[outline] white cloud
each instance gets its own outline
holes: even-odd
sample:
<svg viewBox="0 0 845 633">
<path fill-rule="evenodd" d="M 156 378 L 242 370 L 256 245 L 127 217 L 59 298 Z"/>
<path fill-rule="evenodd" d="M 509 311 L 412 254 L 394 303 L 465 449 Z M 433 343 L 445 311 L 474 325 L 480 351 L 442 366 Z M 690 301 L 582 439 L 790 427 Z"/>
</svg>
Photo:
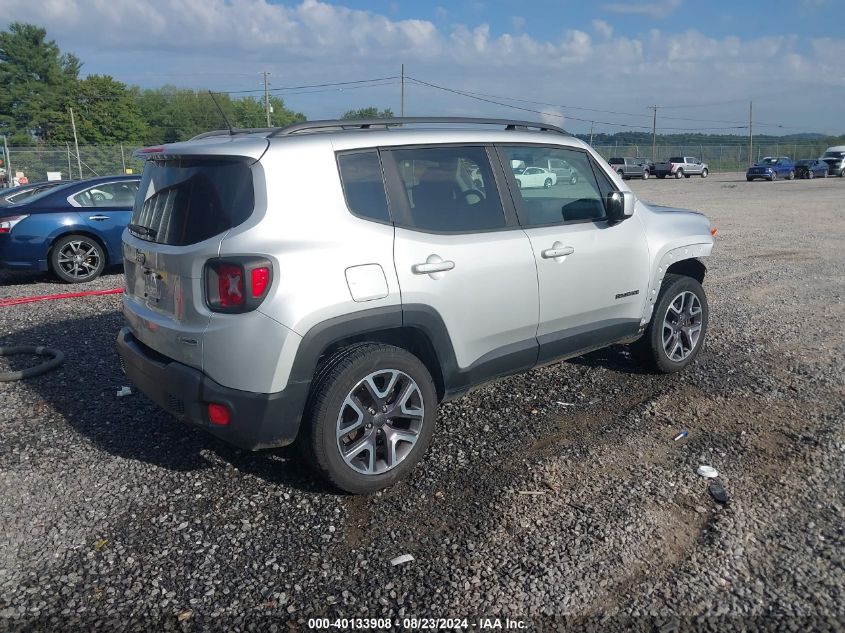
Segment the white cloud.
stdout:
<svg viewBox="0 0 845 633">
<path fill-rule="evenodd" d="M 625 2 L 617 2 L 600 5 L 602 9 L 609 12 L 623 14 L 634 14 L 645 15 L 656 19 L 668 16 L 680 7 L 682 0 L 657 0 L 653 2 L 638 3 L 630 0 Z"/>
<path fill-rule="evenodd" d="M 610 38 L 613 34 L 613 27 L 607 22 L 603 20 L 599 19 L 594 19 L 591 24 L 592 24 L 594 30 L 601 36 L 605 38 Z"/>
<path fill-rule="evenodd" d="M 845 55 L 845 38 L 816 38 L 808 41 L 784 34 L 753 38 L 714 37 L 695 30 L 679 32 L 652 29 L 636 37 L 618 34 L 606 20 L 592 20 L 589 33 L 574 26 L 558 37 L 547 39 L 532 36 L 518 20 L 509 33 L 497 31 L 482 22 L 440 28 L 428 20 L 402 19 L 313 0 L 290 6 L 259 0 L 43 0 L 37 19 L 64 50 L 77 53 L 85 63 L 84 72 L 112 74 L 122 81 L 148 86 L 169 83 L 189 87 L 236 90 L 259 88 L 258 71 L 269 70 L 275 87 L 396 75 L 402 62 L 408 75 L 459 89 L 569 105 L 639 113 L 650 103 L 683 103 L 737 99 L 792 90 L 795 95 L 768 101 L 780 109 L 768 118 L 791 117 L 791 105 L 816 98 L 814 91 L 841 89 L 845 81 L 839 62 Z M 398 110 L 398 86 L 379 89 L 360 89 L 312 96 L 292 95 L 288 102 L 311 117 L 334 116 L 347 109 L 375 103 Z M 406 87 L 407 110 L 415 114 L 460 113 L 537 116 L 411 84 Z M 32 21 L 32 0 L 5 0 L 1 20 Z M 577 118 L 619 121 L 611 116 L 565 109 L 569 124 L 577 125 Z M 834 111 L 821 111 L 815 121 L 841 131 L 841 122 Z M 553 112 L 549 107 L 520 104 L 528 108 Z M 624 122 L 639 123 L 638 117 L 624 117 Z M 772 58 L 786 62 L 773 69 Z M 96 16 L 97 28 L 91 29 L 91 16 Z M 630 4 L 638 11 L 648 5 Z M 703 118 L 726 118 L 700 113 Z"/>
</svg>

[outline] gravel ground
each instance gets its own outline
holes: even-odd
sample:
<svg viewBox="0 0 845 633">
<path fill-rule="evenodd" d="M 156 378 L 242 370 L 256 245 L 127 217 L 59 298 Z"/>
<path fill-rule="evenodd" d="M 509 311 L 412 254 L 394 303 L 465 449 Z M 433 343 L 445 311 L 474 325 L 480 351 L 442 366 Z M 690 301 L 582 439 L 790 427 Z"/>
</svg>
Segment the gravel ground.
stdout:
<svg viewBox="0 0 845 633">
<path fill-rule="evenodd" d="M 63 368 L 43 377 L 0 385 L 2 432 L 0 443 L 0 629 L 206 630 L 281 630 L 306 628 L 312 617 L 392 617 L 397 630 L 405 617 L 453 617 L 479 628 L 479 618 L 510 618 L 531 629 L 656 630 L 843 630 L 845 626 L 845 403 L 843 339 L 845 271 L 845 179 L 747 184 L 740 173 L 677 181 L 657 180 L 630 183 L 644 200 L 704 210 L 720 230 L 705 285 L 711 304 L 709 341 L 696 363 L 678 376 L 641 374 L 621 346 L 494 383 L 442 407 L 432 448 L 408 481 L 368 498 L 339 495 L 312 478 L 290 449 L 245 454 L 171 419 L 140 394 L 118 399 L 114 393 L 124 383 L 112 348 L 121 320 L 117 295 L 0 308 L 0 344 L 32 343 L 60 347 L 69 357 Z M 45 277 L 0 273 L 0 297 L 68 291 Z M 717 467 L 731 500 L 725 508 L 713 502 L 695 468 L 702 462 Z M 120 287 L 120 274 L 108 274 L 90 287 Z M 416 560 L 393 568 L 389 559 L 407 552 Z M 672 441 L 681 428 L 690 436 Z"/>
</svg>

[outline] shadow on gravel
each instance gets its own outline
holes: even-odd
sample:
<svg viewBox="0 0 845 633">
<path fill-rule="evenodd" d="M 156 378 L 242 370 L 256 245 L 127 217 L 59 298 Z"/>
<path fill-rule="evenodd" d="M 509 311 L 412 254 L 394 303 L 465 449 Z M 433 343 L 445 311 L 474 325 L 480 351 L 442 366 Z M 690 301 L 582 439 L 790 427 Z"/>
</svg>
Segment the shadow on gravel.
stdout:
<svg viewBox="0 0 845 633">
<path fill-rule="evenodd" d="M 59 413 L 67 424 L 103 451 L 122 458 L 142 461 L 172 471 L 189 471 L 235 468 L 273 484 L 285 485 L 309 492 L 334 492 L 311 474 L 292 447 L 255 452 L 239 450 L 198 429 L 179 422 L 133 388 L 132 396 L 117 398 L 116 393 L 122 385 L 132 385 L 120 369 L 115 348 L 116 335 L 123 322 L 121 312 L 115 311 L 80 319 L 43 322 L 0 339 L 0 345 L 42 345 L 62 350 L 66 356 L 65 364 L 56 370 L 25 381 L 26 387 Z M 45 422 L 51 411 L 37 403 L 31 409 L 33 427 Z"/>
<path fill-rule="evenodd" d="M 619 345 L 615 345 L 611 347 L 602 349 L 577 357 L 568 360 L 567 362 L 575 365 L 587 367 L 595 367 L 600 366 L 616 372 L 630 374 L 652 374 L 649 370 L 645 369 L 631 357 L 626 346 Z"/>
</svg>

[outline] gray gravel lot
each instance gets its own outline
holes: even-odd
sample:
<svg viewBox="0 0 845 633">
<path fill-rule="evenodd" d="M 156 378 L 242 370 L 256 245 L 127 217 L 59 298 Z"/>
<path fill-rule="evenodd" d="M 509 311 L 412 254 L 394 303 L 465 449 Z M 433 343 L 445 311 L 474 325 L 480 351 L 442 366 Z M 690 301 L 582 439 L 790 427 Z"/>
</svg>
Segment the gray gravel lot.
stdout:
<svg viewBox="0 0 845 633">
<path fill-rule="evenodd" d="M 843 630 L 845 626 L 845 376 L 843 292 L 845 288 L 845 179 L 746 183 L 742 174 L 722 174 L 705 179 L 632 181 L 630 186 L 646 201 L 702 209 L 720 230 L 705 285 L 711 304 L 709 342 L 695 364 L 679 376 L 641 374 L 622 348 L 614 348 L 494 383 L 442 408 L 432 448 L 409 480 L 373 497 L 341 496 L 314 479 L 289 448 L 254 454 L 241 452 L 171 419 L 140 394 L 118 399 L 114 393 L 124 383 L 113 348 L 121 321 L 119 295 L 0 307 L 0 344 L 40 344 L 62 348 L 69 358 L 61 370 L 22 382 L 0 384 L 0 629 L 206 630 L 281 630 L 305 628 L 311 617 L 425 617 L 511 617 L 533 629 L 748 630 Z M 69 291 L 44 276 L 0 273 L 0 297 Z M 716 467 L 732 500 L 725 508 L 714 503 L 694 469 L 702 462 Z M 118 288 L 121 274 L 108 274 L 87 288 Z M 413 553 L 414 562 L 391 568 L 390 558 Z M 690 436 L 672 441 L 681 428 Z"/>
</svg>

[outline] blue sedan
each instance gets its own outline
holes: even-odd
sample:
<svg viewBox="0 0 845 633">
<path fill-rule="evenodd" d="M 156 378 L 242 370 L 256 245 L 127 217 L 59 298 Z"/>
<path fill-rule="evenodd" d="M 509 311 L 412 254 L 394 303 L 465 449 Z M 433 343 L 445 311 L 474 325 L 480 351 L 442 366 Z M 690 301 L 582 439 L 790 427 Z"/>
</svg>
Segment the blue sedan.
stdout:
<svg viewBox="0 0 845 633">
<path fill-rule="evenodd" d="M 804 160 L 800 160 L 796 163 L 795 172 L 796 177 L 801 178 L 808 178 L 810 179 L 818 177 L 826 178 L 828 174 L 828 164 L 819 159 L 806 159 Z"/>
<path fill-rule="evenodd" d="M 747 170 L 746 177 L 749 182 L 756 179 L 765 179 L 770 181 L 774 181 L 781 177 L 791 180 L 795 179 L 795 165 L 789 157 L 784 156 L 780 157 L 765 157 Z"/>
<path fill-rule="evenodd" d="M 42 271 L 50 270 L 62 280 L 71 283 L 87 282 L 97 278 L 106 266 L 121 263 L 121 236 L 130 219 L 134 202 L 140 184 L 140 176 L 113 176 L 96 178 L 61 185 L 34 195 L 19 203 L 0 207 L 0 268 Z"/>
</svg>

